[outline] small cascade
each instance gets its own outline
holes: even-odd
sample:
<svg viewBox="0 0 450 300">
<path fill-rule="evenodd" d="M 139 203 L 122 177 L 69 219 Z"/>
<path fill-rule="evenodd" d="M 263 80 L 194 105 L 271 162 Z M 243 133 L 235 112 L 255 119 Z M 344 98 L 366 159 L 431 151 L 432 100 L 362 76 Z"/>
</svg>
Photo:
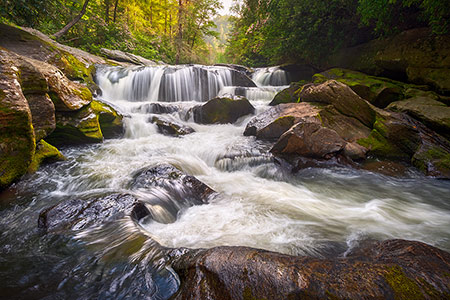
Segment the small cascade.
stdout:
<svg viewBox="0 0 450 300">
<path fill-rule="evenodd" d="M 167 102 L 194 101 L 206 101 L 215 97 L 223 87 L 233 85 L 233 72 L 237 72 L 227 67 L 214 67 L 195 65 L 187 66 L 163 66 L 131 68 L 105 68 L 99 71 L 97 75 L 97 81 L 103 92 L 103 98 L 113 100 L 141 101 L 150 102 L 162 101 Z"/>
<path fill-rule="evenodd" d="M 289 86 L 274 86 L 252 87 L 242 87 L 226 86 L 221 89 L 218 96 L 235 95 L 242 96 L 246 98 L 251 101 L 263 101 L 270 102 L 278 92 L 288 87 Z"/>
<path fill-rule="evenodd" d="M 273 67 L 262 68 L 256 69 L 252 76 L 252 80 L 259 86 L 283 86 L 289 84 L 289 80 L 287 72 L 283 70 L 279 66 Z"/>
</svg>

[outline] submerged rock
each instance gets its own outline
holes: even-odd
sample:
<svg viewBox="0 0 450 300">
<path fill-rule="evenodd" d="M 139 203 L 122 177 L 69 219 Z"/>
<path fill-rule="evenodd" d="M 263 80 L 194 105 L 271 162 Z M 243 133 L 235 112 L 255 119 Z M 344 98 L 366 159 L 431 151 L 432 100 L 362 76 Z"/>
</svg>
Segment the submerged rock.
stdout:
<svg viewBox="0 0 450 300">
<path fill-rule="evenodd" d="M 84 198 L 65 200 L 58 204 L 44 210 L 40 213 L 38 221 L 38 227 L 50 231 L 79 230 L 89 226 L 99 224 L 105 222 L 119 219 L 127 215 L 132 215 L 133 210 L 137 211 L 136 216 L 142 218 L 145 213 L 145 207 L 143 212 L 139 209 L 138 200 L 130 194 L 113 194 L 106 196 L 94 196 L 83 199 Z"/>
<path fill-rule="evenodd" d="M 197 106 L 191 109 L 190 113 L 188 113 L 188 118 L 192 114 L 195 122 L 202 124 L 220 124 L 233 123 L 237 121 L 240 117 L 250 114 L 254 113 L 255 109 L 246 98 L 239 98 L 235 99 L 223 97 L 217 97 L 210 100 L 206 103 L 200 106 Z"/>
<path fill-rule="evenodd" d="M 151 122 L 157 125 L 158 129 L 159 132 L 166 135 L 175 136 L 180 136 L 189 134 L 195 132 L 195 130 L 191 127 L 176 123 L 177 122 L 167 120 L 167 119 L 155 116 L 151 118 Z"/>
<path fill-rule="evenodd" d="M 319 258 L 285 255 L 262 250 L 243 247 L 219 247 L 208 249 L 185 251 L 180 255 L 176 253 L 172 266 L 179 276 L 181 281 L 180 289 L 173 299 L 304 299 L 437 299 L 446 298 L 450 293 L 450 254 L 429 245 L 418 242 L 401 240 L 388 240 L 383 242 L 368 242 L 354 249 L 345 256 L 326 258 Z"/>
</svg>

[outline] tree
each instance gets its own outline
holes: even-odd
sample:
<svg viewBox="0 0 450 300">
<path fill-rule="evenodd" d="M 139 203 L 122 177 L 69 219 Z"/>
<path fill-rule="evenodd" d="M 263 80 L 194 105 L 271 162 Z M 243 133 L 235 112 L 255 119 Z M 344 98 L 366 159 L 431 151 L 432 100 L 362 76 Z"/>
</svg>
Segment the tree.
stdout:
<svg viewBox="0 0 450 300">
<path fill-rule="evenodd" d="M 85 1 L 81 10 L 79 14 L 74 17 L 68 24 L 59 31 L 56 33 L 54 35 L 55 38 L 59 38 L 68 32 L 82 17 L 85 13 L 90 0 L 85 0 Z"/>
</svg>

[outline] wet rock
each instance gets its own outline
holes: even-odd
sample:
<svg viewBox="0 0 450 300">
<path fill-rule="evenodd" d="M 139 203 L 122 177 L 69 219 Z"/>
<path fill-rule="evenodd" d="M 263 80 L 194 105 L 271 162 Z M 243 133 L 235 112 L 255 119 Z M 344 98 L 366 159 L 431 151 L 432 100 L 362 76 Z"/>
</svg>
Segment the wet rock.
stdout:
<svg viewBox="0 0 450 300">
<path fill-rule="evenodd" d="M 401 101 L 394 102 L 389 105 L 388 109 L 399 112 L 403 112 L 411 116 L 424 123 L 428 127 L 445 136 L 450 139 L 450 107 L 432 97 L 436 95 L 431 94 L 431 97 L 423 96 L 418 96 Z"/>
<path fill-rule="evenodd" d="M 256 85 L 248 76 L 243 73 L 239 71 L 234 71 L 233 69 L 232 76 L 232 82 L 234 86 L 243 87 L 256 87 Z"/>
<path fill-rule="evenodd" d="M 354 249 L 345 257 L 318 258 L 286 255 L 244 247 L 220 247 L 175 253 L 172 266 L 180 277 L 181 283 L 180 289 L 173 299 L 282 299 L 407 299 L 435 299 L 446 298 L 450 292 L 450 280 L 448 276 L 450 269 L 450 254 L 429 245 L 418 242 L 399 240 L 389 240 L 382 242 L 368 242 Z"/>
<path fill-rule="evenodd" d="M 107 58 L 120 62 L 131 63 L 129 64 L 139 65 L 152 66 L 156 65 L 156 62 L 147 59 L 140 56 L 125 52 L 118 50 L 112 50 L 104 48 L 100 49 L 101 54 L 105 55 Z"/>
<path fill-rule="evenodd" d="M 0 190 L 5 188 L 25 174 L 29 165 L 33 158 L 35 150 L 35 136 L 32 124 L 32 117 L 28 103 L 22 92 L 20 84 L 19 70 L 15 65 L 15 58 L 7 51 L 0 49 L 0 153 Z"/>
<path fill-rule="evenodd" d="M 271 150 L 272 153 L 280 155 L 281 154 L 294 154 L 306 157 L 319 158 L 330 158 L 343 149 L 346 143 L 335 131 L 324 127 L 319 122 L 300 122 L 283 134 L 275 144 Z"/>
<path fill-rule="evenodd" d="M 302 102 L 311 102 L 327 104 L 331 104 L 343 115 L 355 118 L 367 127 L 371 127 L 375 119 L 375 112 L 368 103 L 354 92 L 345 84 L 332 80 L 330 80 L 318 85 L 309 85 L 304 87 L 300 93 L 300 98 Z"/>
<path fill-rule="evenodd" d="M 251 119 L 247 125 L 243 135 L 248 136 L 254 135 L 259 139 L 274 140 L 278 139 L 281 135 L 302 119 L 318 119 L 320 109 L 315 106 L 308 103 L 293 103 L 291 104 L 281 104 L 273 107 Z"/>
<path fill-rule="evenodd" d="M 219 63 L 214 65 L 217 66 L 221 66 L 230 68 L 245 74 L 245 75 L 250 76 L 253 71 L 253 70 L 245 66 L 235 64 L 231 64 Z"/>
<path fill-rule="evenodd" d="M 281 65 L 279 68 L 287 73 L 288 81 L 289 82 L 307 81 L 311 80 L 311 78 L 318 70 L 314 67 L 310 65 L 306 64 L 284 64 L 286 65 Z"/>
<path fill-rule="evenodd" d="M 362 169 L 374 172 L 393 177 L 402 177 L 406 175 L 407 171 L 407 166 L 404 164 L 396 162 L 390 161 L 368 160 L 361 165 Z"/>
<path fill-rule="evenodd" d="M 195 122 L 202 124 L 220 124 L 233 123 L 237 121 L 240 117 L 250 114 L 254 113 L 255 109 L 246 98 L 238 98 L 234 99 L 225 97 L 217 97 L 210 100 L 206 103 L 200 106 L 194 107 L 188 115 L 189 118 L 192 113 Z"/>
<path fill-rule="evenodd" d="M 138 205 L 138 200 L 131 195 L 125 194 L 114 194 L 106 196 L 94 196 L 86 198 L 72 199 L 63 201 L 56 205 L 48 208 L 42 211 L 39 216 L 38 223 L 38 227 L 50 231 L 79 230 L 90 226 L 95 225 L 110 221 L 116 220 L 125 216 L 131 215 L 136 205 Z M 143 213 L 138 206 L 136 214 L 142 217 Z"/>
<path fill-rule="evenodd" d="M 291 83 L 289 87 L 277 93 L 274 98 L 269 104 L 270 106 L 274 106 L 283 103 L 294 103 L 298 102 L 299 98 L 299 93 L 302 87 L 302 86 L 306 84 L 306 81 L 303 81 L 299 82 L 295 82 Z"/>
<path fill-rule="evenodd" d="M 65 160 L 65 157 L 61 154 L 57 148 L 49 144 L 43 140 L 40 140 L 36 147 L 35 154 L 31 163 L 28 168 L 28 173 L 33 173 L 37 171 L 42 164 Z"/>
<path fill-rule="evenodd" d="M 384 108 L 392 102 L 403 99 L 405 90 L 411 86 L 401 82 L 386 78 L 370 76 L 360 72 L 343 69 L 335 68 L 312 76 L 315 83 L 322 83 L 328 80 L 335 80 L 347 85 L 357 94 L 361 97 L 377 107 Z"/>
<path fill-rule="evenodd" d="M 58 146 L 65 145 L 71 145 L 102 142 L 104 138 L 103 132 L 105 133 L 107 138 L 119 137 L 123 132 L 122 116 L 115 111 L 112 107 L 104 103 L 94 100 L 88 105 L 77 111 L 65 112 L 56 112 L 56 130 L 46 138 L 50 143 Z"/>
<path fill-rule="evenodd" d="M 139 112 L 143 112 L 155 114 L 170 114 L 175 112 L 179 112 L 181 110 L 180 106 L 174 104 L 174 105 L 163 104 L 157 103 L 148 103 L 139 107 L 134 111 Z"/>
<path fill-rule="evenodd" d="M 166 135 L 175 136 L 180 136 L 188 134 L 195 132 L 195 130 L 191 127 L 176 123 L 176 122 L 160 117 L 155 116 L 151 118 L 151 122 L 157 125 L 158 129 L 159 132 Z"/>
<path fill-rule="evenodd" d="M 343 150 L 343 154 L 354 161 L 357 161 L 365 159 L 368 151 L 368 149 L 354 142 L 352 143 L 346 143 Z"/>
<path fill-rule="evenodd" d="M 138 171 L 133 176 L 133 180 L 129 183 L 129 188 L 134 189 L 149 190 L 155 188 L 161 188 L 169 192 L 169 194 L 179 200 L 191 204 L 188 206 L 208 203 L 208 199 L 215 191 L 193 176 L 188 175 L 171 165 L 165 164 L 144 168 Z"/>
<path fill-rule="evenodd" d="M 90 103 L 90 107 L 94 113 L 98 116 L 98 121 L 103 137 L 107 139 L 112 138 L 120 137 L 124 132 L 123 120 L 123 116 L 118 112 L 111 106 L 101 101 L 94 100 Z"/>
</svg>

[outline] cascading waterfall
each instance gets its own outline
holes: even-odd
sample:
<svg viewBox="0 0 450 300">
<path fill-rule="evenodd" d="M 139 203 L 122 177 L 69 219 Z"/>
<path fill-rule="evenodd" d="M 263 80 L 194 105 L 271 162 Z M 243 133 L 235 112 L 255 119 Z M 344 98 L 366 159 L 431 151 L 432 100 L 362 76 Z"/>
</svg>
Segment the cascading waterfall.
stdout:
<svg viewBox="0 0 450 300">
<path fill-rule="evenodd" d="M 192 101 L 206 101 L 211 99 L 218 95 L 220 90 L 224 87 L 233 85 L 232 74 L 237 71 L 224 67 L 211 67 L 205 66 L 194 65 L 190 66 L 164 66 L 132 68 L 128 69 L 118 68 L 107 68 L 99 70 L 97 74 L 97 80 L 102 89 L 103 93 L 102 97 L 110 101 L 117 100 L 141 101 L 152 102 L 160 101 L 169 102 Z"/>
<path fill-rule="evenodd" d="M 252 76 L 253 81 L 259 86 L 283 86 L 289 84 L 289 77 L 286 71 L 277 66 L 275 67 L 259 68 L 255 70 Z"/>
</svg>

